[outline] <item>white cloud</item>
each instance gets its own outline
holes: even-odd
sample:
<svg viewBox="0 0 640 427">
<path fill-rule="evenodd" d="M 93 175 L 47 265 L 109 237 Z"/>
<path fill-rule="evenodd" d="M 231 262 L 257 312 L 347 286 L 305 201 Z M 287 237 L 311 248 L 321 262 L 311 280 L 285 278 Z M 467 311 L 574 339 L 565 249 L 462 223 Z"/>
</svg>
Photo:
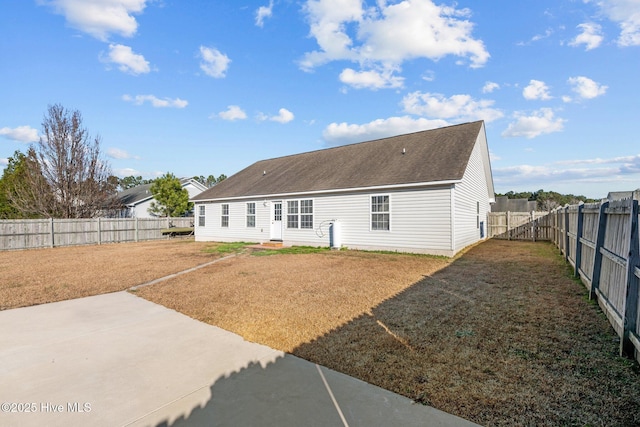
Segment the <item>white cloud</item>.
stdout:
<svg viewBox="0 0 640 427">
<path fill-rule="evenodd" d="M 223 119 L 228 121 L 243 120 L 247 118 L 246 114 L 239 106 L 235 105 L 229 105 L 225 111 L 220 112 L 217 116 Z"/>
<path fill-rule="evenodd" d="M 400 117 L 392 117 L 385 119 L 380 119 L 364 124 L 332 123 L 326 127 L 323 133 L 323 139 L 330 145 L 342 145 L 357 142 L 382 138 L 386 137 L 442 127 L 449 125 L 447 121 L 440 119 L 433 120 L 422 118 L 415 119 L 409 116 L 404 116 Z"/>
<path fill-rule="evenodd" d="M 384 67 L 399 67 L 403 61 L 416 58 L 426 58 L 436 61 L 448 55 L 452 55 L 468 59 L 472 68 L 481 67 L 486 63 L 490 56 L 481 40 L 472 37 L 473 24 L 469 20 L 470 10 L 434 4 L 432 0 L 407 0 L 397 3 L 389 4 L 385 1 L 380 1 L 364 10 L 362 0 L 308 0 L 304 7 L 310 26 L 310 34 L 319 45 L 319 50 L 306 53 L 300 63 L 302 69 L 307 70 L 335 60 L 349 60 L 357 62 L 366 70 L 374 64 Z"/>
<path fill-rule="evenodd" d="M 537 80 L 531 79 L 529 85 L 523 89 L 523 97 L 528 100 L 548 100 L 552 98 L 549 94 L 549 88 L 544 82 Z"/>
<path fill-rule="evenodd" d="M 572 86 L 572 90 L 582 99 L 591 99 L 605 94 L 608 86 L 600 84 L 586 77 L 582 76 L 578 76 L 576 77 L 572 77 L 568 79 L 568 83 Z"/>
<path fill-rule="evenodd" d="M 486 99 L 476 100 L 469 95 L 453 95 L 448 98 L 441 94 L 433 93 L 423 93 L 416 91 L 405 96 L 401 102 L 403 106 L 404 111 L 408 113 L 432 118 L 452 120 L 458 122 L 480 120 L 484 120 L 490 122 L 504 116 L 500 110 L 491 107 L 495 101 Z"/>
<path fill-rule="evenodd" d="M 29 126 L 17 126 L 19 127 L 12 128 L 6 127 L 0 128 L 0 135 L 4 136 L 8 139 L 20 142 L 26 143 L 35 142 L 39 139 L 37 130 Z"/>
<path fill-rule="evenodd" d="M 498 83 L 487 81 L 483 87 L 482 89 L 482 93 L 491 93 L 496 90 L 500 88 L 500 86 Z"/>
<path fill-rule="evenodd" d="M 8 159 L 6 158 L 0 158 L 0 166 L 1 164 L 4 168 L 4 166 L 8 165 Z"/>
<path fill-rule="evenodd" d="M 135 169 L 131 168 L 123 168 L 121 169 L 115 169 L 114 172 L 115 175 L 121 177 L 134 176 L 138 176 L 143 174 L 139 171 Z"/>
<path fill-rule="evenodd" d="M 500 135 L 504 137 L 525 137 L 530 139 L 545 134 L 563 131 L 563 126 L 566 120 L 561 118 L 554 118 L 554 112 L 549 108 L 544 108 L 535 111 L 530 115 L 525 115 L 522 113 L 515 113 L 516 121 L 508 125 L 508 128 Z"/>
<path fill-rule="evenodd" d="M 269 5 L 267 6 L 262 6 L 257 9 L 256 14 L 255 25 L 259 27 L 263 27 L 265 18 L 269 18 L 272 16 L 273 8 L 273 0 L 270 0 Z"/>
<path fill-rule="evenodd" d="M 138 159 L 140 158 L 136 156 L 132 156 L 131 154 L 124 150 L 113 147 L 107 150 L 106 154 L 110 157 L 116 159 Z"/>
<path fill-rule="evenodd" d="M 161 99 L 153 95 L 137 95 L 134 97 L 126 94 L 122 96 L 123 101 L 131 102 L 135 105 L 141 105 L 146 102 L 149 102 L 153 107 L 160 108 L 165 108 L 169 107 L 176 108 L 184 108 L 188 105 L 188 101 L 177 98 L 173 99 L 169 98 L 165 98 Z"/>
<path fill-rule="evenodd" d="M 436 76 L 434 71 L 432 70 L 427 70 L 422 74 L 421 78 L 426 81 L 431 82 L 435 80 Z"/>
<path fill-rule="evenodd" d="M 531 41 L 534 42 L 550 37 L 553 33 L 553 30 L 549 29 L 547 29 L 544 34 L 538 34 L 532 37 Z"/>
<path fill-rule="evenodd" d="M 595 184 L 607 189 L 616 188 L 637 188 L 633 186 L 637 181 L 636 177 L 640 172 L 640 155 L 604 159 L 593 159 L 560 161 L 545 165 L 518 165 L 501 168 L 493 168 L 495 185 L 510 186 L 521 184 L 530 185 L 534 188 L 540 188 L 542 184 L 549 183 L 556 185 L 567 185 L 575 189 L 577 184 L 582 184 L 592 193 Z"/>
<path fill-rule="evenodd" d="M 151 69 L 150 70 L 149 62 L 145 60 L 144 56 L 133 52 L 131 47 L 119 44 L 109 44 L 109 52 L 107 56 L 100 59 L 104 62 L 117 64 L 120 71 L 134 75 L 149 73 Z"/>
<path fill-rule="evenodd" d="M 561 164 L 577 165 L 578 164 L 613 164 L 620 163 L 628 165 L 636 165 L 636 167 L 640 167 L 640 155 L 623 156 L 604 159 L 600 158 L 590 159 L 568 160 L 555 162 Z"/>
<path fill-rule="evenodd" d="M 228 56 L 222 53 L 218 50 L 210 47 L 200 46 L 200 56 L 202 60 L 200 67 L 207 75 L 216 78 L 220 78 L 224 77 L 231 61 Z"/>
<path fill-rule="evenodd" d="M 40 0 L 40 4 L 51 6 L 57 14 L 63 15 L 70 26 L 105 42 L 112 33 L 127 37 L 131 37 L 136 33 L 138 24 L 136 20 L 132 15 L 142 13 L 148 0 Z"/>
<path fill-rule="evenodd" d="M 585 45 L 585 50 L 591 50 L 599 47 L 603 40 L 602 31 L 601 26 L 597 24 L 593 23 L 585 23 L 577 25 L 577 28 L 581 29 L 582 33 L 576 36 L 568 45 L 575 46 Z"/>
<path fill-rule="evenodd" d="M 350 68 L 346 68 L 341 73 L 339 77 L 340 81 L 357 89 L 369 88 L 375 90 L 385 88 L 402 88 L 404 83 L 404 78 L 393 75 L 394 70 L 392 69 L 380 71 L 356 71 Z"/>
<path fill-rule="evenodd" d="M 546 165 L 517 165 L 508 167 L 492 169 L 494 180 L 497 184 L 505 184 L 512 185 L 524 183 L 530 183 L 538 188 L 544 183 L 552 182 L 556 185 L 560 183 L 570 183 L 574 184 L 579 181 L 585 182 L 592 181 L 598 182 L 602 177 L 608 177 L 619 171 L 615 168 L 603 168 L 599 169 L 589 168 L 578 168 L 574 169 L 562 168 Z"/>
<path fill-rule="evenodd" d="M 619 24 L 621 31 L 619 38 L 617 40 L 618 45 L 623 47 L 640 45 L 640 3 L 636 0 L 597 0 L 596 3 L 601 9 L 602 13 L 612 21 Z"/>
<path fill-rule="evenodd" d="M 278 122 L 284 124 L 289 122 L 294 119 L 294 114 L 285 108 L 280 108 L 278 115 L 272 116 L 267 115 L 263 113 L 259 113 L 257 116 L 257 120 L 262 121 L 273 121 Z"/>
</svg>

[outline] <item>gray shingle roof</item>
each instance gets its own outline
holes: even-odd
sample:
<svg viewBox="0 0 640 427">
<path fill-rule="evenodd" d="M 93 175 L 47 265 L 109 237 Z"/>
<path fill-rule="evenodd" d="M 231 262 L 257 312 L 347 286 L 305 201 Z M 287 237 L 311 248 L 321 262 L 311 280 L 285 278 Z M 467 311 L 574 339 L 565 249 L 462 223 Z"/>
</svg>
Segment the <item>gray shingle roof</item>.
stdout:
<svg viewBox="0 0 640 427">
<path fill-rule="evenodd" d="M 153 195 L 150 190 L 152 184 L 143 184 L 122 191 L 117 194 L 118 199 L 124 206 L 129 206 L 153 197 Z M 190 178 L 180 178 L 180 181 L 183 187 L 193 179 Z M 201 185 L 202 189 L 206 186 Z M 194 183 L 195 186 L 195 180 Z"/>
<path fill-rule="evenodd" d="M 117 196 L 120 202 L 124 205 L 131 205 L 135 203 L 149 198 L 153 196 L 150 190 L 152 184 L 143 184 L 119 192 Z"/>
<path fill-rule="evenodd" d="M 482 121 L 469 123 L 315 151 L 260 161 L 253 164 L 193 198 L 194 201 L 240 197 L 312 192 L 378 186 L 436 182 L 462 179 L 471 153 L 483 125 Z"/>
</svg>

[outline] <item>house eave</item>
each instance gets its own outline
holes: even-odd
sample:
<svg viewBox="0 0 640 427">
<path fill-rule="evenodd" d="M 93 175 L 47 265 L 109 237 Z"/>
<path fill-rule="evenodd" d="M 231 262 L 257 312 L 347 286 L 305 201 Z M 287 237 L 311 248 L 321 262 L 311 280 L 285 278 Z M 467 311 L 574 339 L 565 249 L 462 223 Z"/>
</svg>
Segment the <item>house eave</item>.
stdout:
<svg viewBox="0 0 640 427">
<path fill-rule="evenodd" d="M 296 192 L 284 193 L 261 194 L 240 196 L 226 197 L 203 199 L 191 199 L 192 202 L 197 203 L 240 200 L 251 199 L 270 199 L 290 197 L 295 197 L 312 195 L 360 192 L 372 192 L 427 187 L 446 186 L 458 184 L 462 180 L 446 180 L 439 181 L 412 183 L 399 184 L 375 186 L 364 187 L 346 188 Z"/>
</svg>

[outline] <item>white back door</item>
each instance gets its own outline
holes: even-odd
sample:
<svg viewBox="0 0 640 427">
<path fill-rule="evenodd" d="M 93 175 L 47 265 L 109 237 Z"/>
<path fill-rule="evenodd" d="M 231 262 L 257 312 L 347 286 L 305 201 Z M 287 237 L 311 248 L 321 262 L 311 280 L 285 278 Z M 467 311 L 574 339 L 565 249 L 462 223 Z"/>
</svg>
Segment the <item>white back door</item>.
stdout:
<svg viewBox="0 0 640 427">
<path fill-rule="evenodd" d="M 273 240 L 282 240 L 282 201 L 275 201 L 271 203 L 271 216 L 270 239 Z"/>
</svg>

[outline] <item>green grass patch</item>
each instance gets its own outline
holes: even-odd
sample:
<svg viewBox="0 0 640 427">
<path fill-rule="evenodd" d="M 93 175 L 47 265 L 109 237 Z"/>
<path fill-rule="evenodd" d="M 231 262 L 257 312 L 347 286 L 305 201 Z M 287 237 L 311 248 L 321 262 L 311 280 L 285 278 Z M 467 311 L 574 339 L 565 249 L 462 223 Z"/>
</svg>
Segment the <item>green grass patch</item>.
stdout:
<svg viewBox="0 0 640 427">
<path fill-rule="evenodd" d="M 328 252 L 331 250 L 329 247 L 323 247 L 301 246 L 294 246 L 290 247 L 286 247 L 278 249 L 268 249 L 256 251 L 252 255 L 259 256 L 265 256 L 287 254 L 308 254 Z"/>
<path fill-rule="evenodd" d="M 203 249 L 204 252 L 209 253 L 227 254 L 232 253 L 238 253 L 243 251 L 246 247 L 251 245 L 255 245 L 257 243 L 247 242 L 232 242 L 230 243 L 220 243 L 210 247 Z"/>
</svg>

